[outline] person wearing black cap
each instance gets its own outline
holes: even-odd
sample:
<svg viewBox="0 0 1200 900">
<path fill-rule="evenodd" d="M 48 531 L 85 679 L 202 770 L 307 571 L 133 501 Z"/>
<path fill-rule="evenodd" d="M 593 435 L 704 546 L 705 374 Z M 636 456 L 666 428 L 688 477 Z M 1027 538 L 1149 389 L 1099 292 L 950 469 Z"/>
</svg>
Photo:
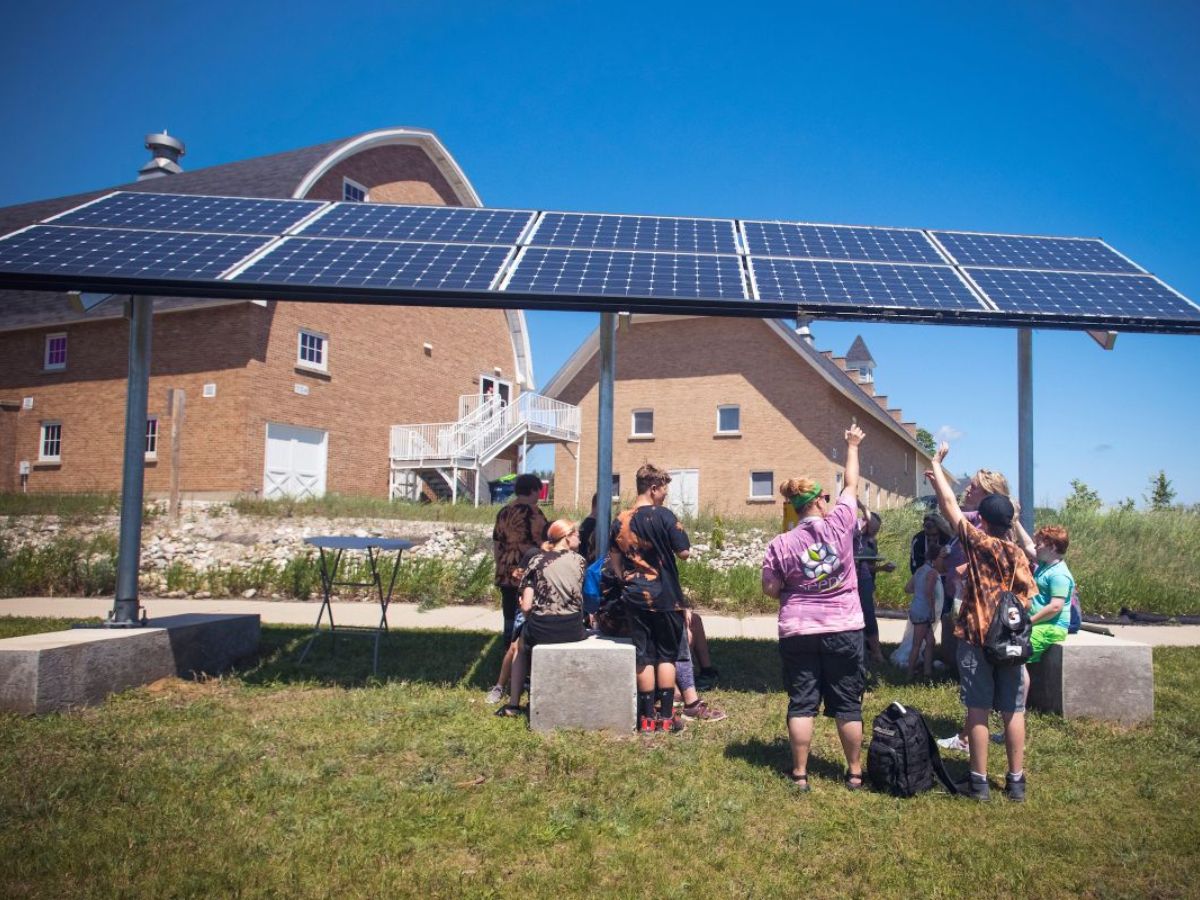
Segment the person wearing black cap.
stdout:
<svg viewBox="0 0 1200 900">
<path fill-rule="evenodd" d="M 925 474 L 936 490 L 941 513 L 956 532 L 967 559 L 962 585 L 962 604 L 955 628 L 961 696 L 966 712 L 971 775 L 964 785 L 966 795 L 978 800 L 991 799 L 987 778 L 988 718 L 990 709 L 997 709 L 1003 720 L 1008 764 L 1005 791 L 1010 800 L 1024 801 L 1026 788 L 1024 761 L 1026 680 L 1024 666 L 994 667 L 981 650 L 1001 593 L 1009 589 L 1028 608 L 1037 590 L 1025 551 L 1013 539 L 1015 509 L 1011 500 L 1002 494 L 989 494 L 977 507 L 984 527 L 978 528 L 966 521 L 941 464 L 950 448 L 943 442 L 934 456 L 932 471 Z"/>
</svg>

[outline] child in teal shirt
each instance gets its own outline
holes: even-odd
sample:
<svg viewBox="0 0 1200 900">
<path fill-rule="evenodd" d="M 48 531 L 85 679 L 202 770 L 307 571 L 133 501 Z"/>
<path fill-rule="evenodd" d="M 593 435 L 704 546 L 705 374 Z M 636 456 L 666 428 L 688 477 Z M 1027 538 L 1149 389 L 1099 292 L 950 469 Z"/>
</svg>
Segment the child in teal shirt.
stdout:
<svg viewBox="0 0 1200 900">
<path fill-rule="evenodd" d="M 1070 608 L 1075 582 L 1063 558 L 1069 545 L 1069 534 L 1064 527 L 1054 525 L 1038 529 L 1033 537 L 1038 563 L 1034 575 L 1039 595 L 1033 599 L 1030 611 L 1033 628 L 1031 638 L 1033 651 L 1029 663 L 1038 662 L 1047 648 L 1066 639 L 1070 622 Z"/>
</svg>

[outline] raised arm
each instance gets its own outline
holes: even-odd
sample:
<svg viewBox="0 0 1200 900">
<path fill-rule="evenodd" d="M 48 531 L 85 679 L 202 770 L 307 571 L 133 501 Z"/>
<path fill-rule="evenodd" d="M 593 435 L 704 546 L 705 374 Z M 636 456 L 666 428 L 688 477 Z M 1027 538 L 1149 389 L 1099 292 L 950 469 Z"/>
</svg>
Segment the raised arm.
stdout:
<svg viewBox="0 0 1200 900">
<path fill-rule="evenodd" d="M 844 478 L 843 490 L 850 490 L 857 499 L 857 493 L 860 467 L 859 462 L 859 446 L 865 435 L 861 428 L 853 423 L 845 433 L 847 445 L 847 454 Z"/>
<path fill-rule="evenodd" d="M 937 496 L 940 512 L 957 534 L 960 523 L 963 519 L 963 515 L 959 506 L 948 477 L 942 466 L 942 462 L 949 451 L 949 444 L 943 441 L 932 459 L 932 471 L 926 473 L 926 477 L 930 480 Z"/>
</svg>

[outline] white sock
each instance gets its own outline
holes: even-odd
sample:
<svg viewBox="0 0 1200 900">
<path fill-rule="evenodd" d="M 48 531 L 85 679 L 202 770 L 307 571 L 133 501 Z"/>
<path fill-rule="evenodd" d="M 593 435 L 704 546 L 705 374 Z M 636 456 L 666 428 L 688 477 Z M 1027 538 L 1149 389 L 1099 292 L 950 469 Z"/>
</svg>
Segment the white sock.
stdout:
<svg viewBox="0 0 1200 900">
<path fill-rule="evenodd" d="M 1024 776 L 1023 769 L 1018 772 L 1008 772 L 1009 776 L 1014 780 L 1021 780 Z"/>
<path fill-rule="evenodd" d="M 978 773 L 972 770 L 970 773 L 972 777 L 982 781 L 986 781 L 987 779 L 986 773 Z"/>
</svg>

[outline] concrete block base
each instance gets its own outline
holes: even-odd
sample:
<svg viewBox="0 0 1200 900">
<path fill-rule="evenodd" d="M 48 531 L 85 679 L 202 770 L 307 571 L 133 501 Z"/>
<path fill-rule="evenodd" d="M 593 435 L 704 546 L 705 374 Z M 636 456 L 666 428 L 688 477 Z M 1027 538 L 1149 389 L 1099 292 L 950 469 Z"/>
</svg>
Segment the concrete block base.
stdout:
<svg viewBox="0 0 1200 900">
<path fill-rule="evenodd" d="M 546 732 L 559 728 L 578 728 L 588 730 L 609 730 L 619 733 L 630 733 L 635 729 L 636 706 L 635 649 L 628 639 L 593 636 L 581 642 L 540 645 L 532 649 L 530 688 L 530 726 L 533 731 Z"/>
<path fill-rule="evenodd" d="M 1040 661 L 1029 666 L 1030 684 L 1028 703 L 1033 708 L 1061 715 L 1065 718 L 1090 718 L 1134 725 L 1152 720 L 1154 711 L 1154 685 L 1151 646 L 1140 643 L 1081 631 L 1047 650 Z"/>
<path fill-rule="evenodd" d="M 152 627 L 127 629 L 83 628 L 0 640 L 0 710 L 29 714 L 43 713 L 100 703 L 112 693 L 170 676 L 193 677 L 198 674 L 217 674 L 257 652 L 260 634 L 259 615 L 189 614 L 152 619 Z"/>
</svg>

